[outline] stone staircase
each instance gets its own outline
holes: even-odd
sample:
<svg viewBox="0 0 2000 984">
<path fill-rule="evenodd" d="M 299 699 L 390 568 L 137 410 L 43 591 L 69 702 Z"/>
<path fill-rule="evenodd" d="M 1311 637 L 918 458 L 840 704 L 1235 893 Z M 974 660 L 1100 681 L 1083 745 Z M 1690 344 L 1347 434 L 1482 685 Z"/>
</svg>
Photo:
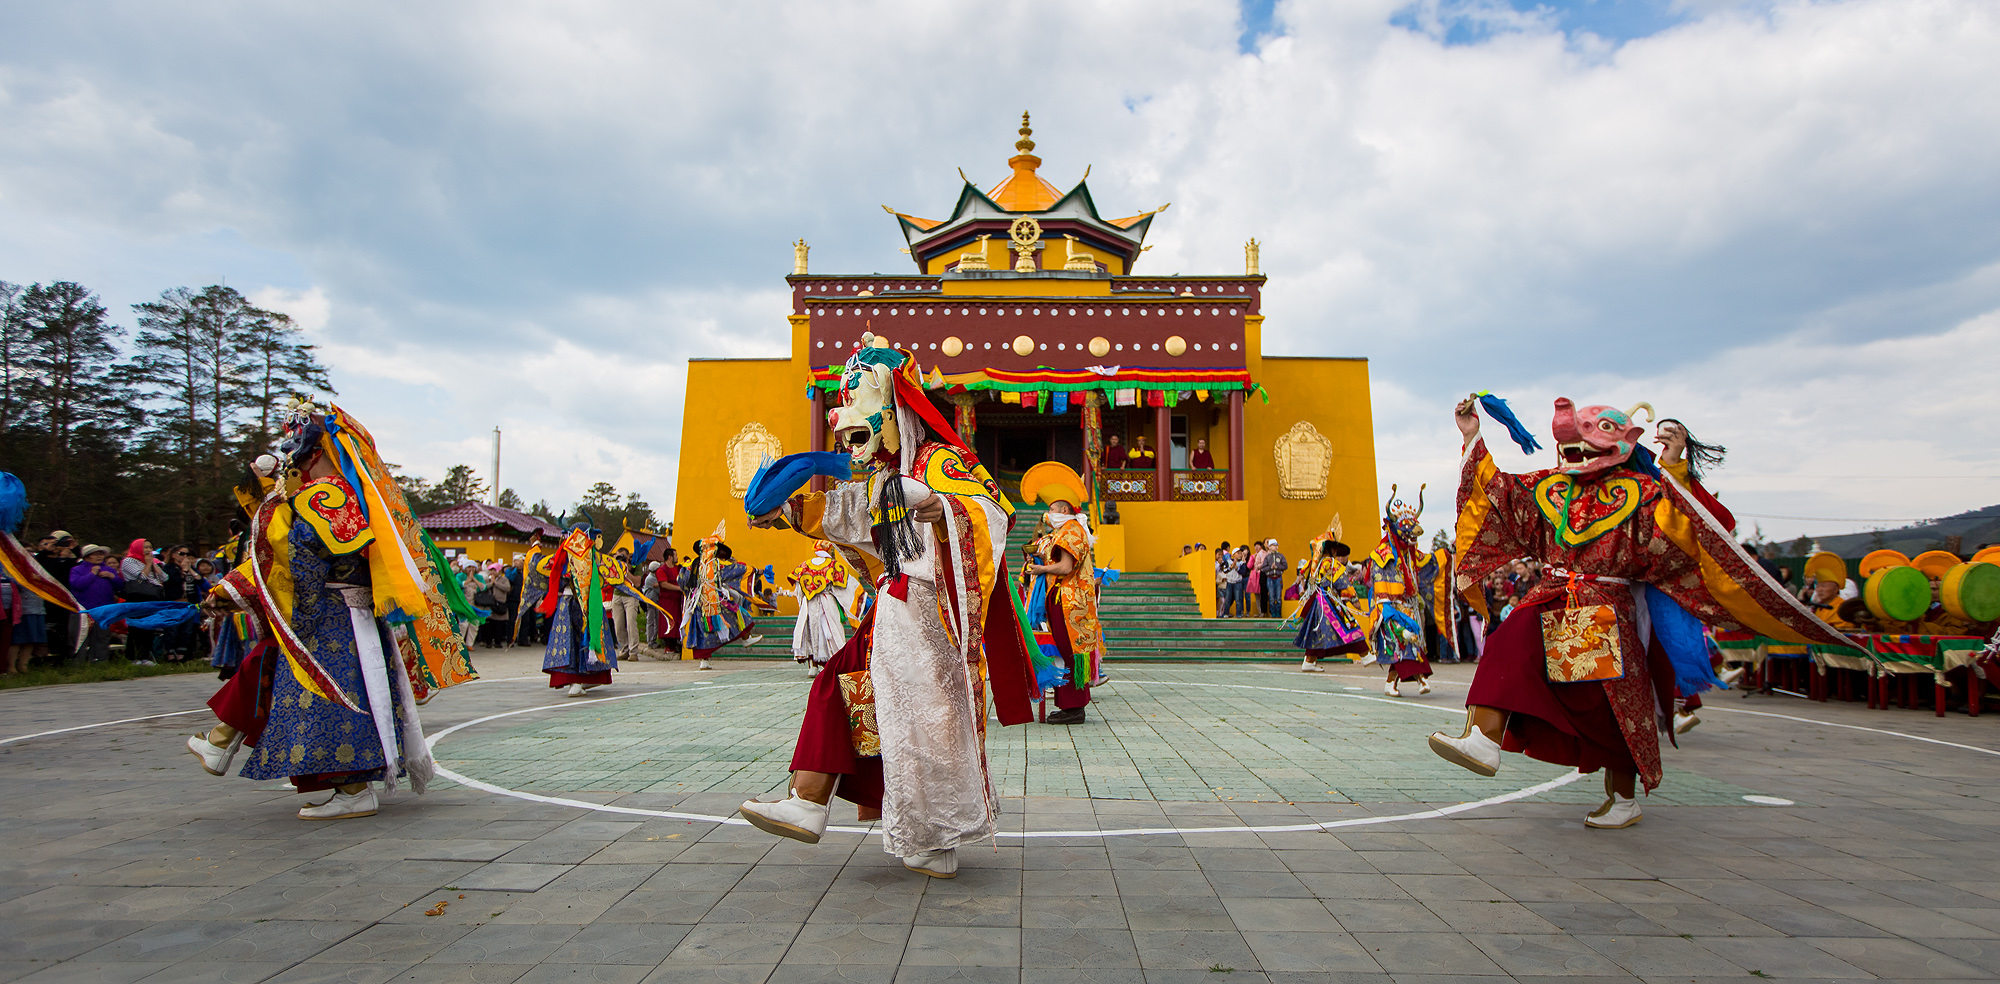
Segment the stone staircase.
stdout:
<svg viewBox="0 0 2000 984">
<path fill-rule="evenodd" d="M 1125 571 L 1117 581 L 1103 585 L 1098 608 L 1112 664 L 1123 661 L 1289 661 L 1298 659 L 1298 651 L 1292 647 L 1293 627 L 1282 627 L 1280 619 L 1206 619 L 1201 616 L 1193 585 L 1180 573 Z M 766 615 L 758 617 L 756 631 L 765 637 L 755 646 L 729 646 L 719 655 L 723 658 L 791 658 L 792 616 Z M 1018 577 L 1022 546 L 1029 540 L 1047 509 L 1039 506 L 1019 506 L 1006 548 L 1010 572 Z"/>
</svg>

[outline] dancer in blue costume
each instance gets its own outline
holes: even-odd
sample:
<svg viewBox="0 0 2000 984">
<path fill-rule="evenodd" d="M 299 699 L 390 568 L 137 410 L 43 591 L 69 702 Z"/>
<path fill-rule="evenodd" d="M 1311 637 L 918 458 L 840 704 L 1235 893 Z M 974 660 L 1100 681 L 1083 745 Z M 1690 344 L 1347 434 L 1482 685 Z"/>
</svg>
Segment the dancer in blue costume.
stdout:
<svg viewBox="0 0 2000 984">
<path fill-rule="evenodd" d="M 186 743 L 210 774 L 222 775 L 241 746 L 255 748 L 240 775 L 257 780 L 286 779 L 300 792 L 335 790 L 327 802 L 299 810 L 302 819 L 338 819 L 374 815 L 379 806 L 372 782 L 393 790 L 402 777 L 420 794 L 435 771 L 418 716 L 410 669 L 404 664 L 389 618 L 412 625 L 439 615 L 436 574 L 417 548 L 413 519 L 365 430 L 337 407 L 328 412 L 302 404 L 287 425 L 279 456 L 260 459 L 258 471 L 273 484 L 251 523 L 245 563 L 213 589 L 207 607 L 218 615 L 234 610 L 249 612 L 259 623 L 259 635 L 271 641 L 247 654 L 240 669 L 210 703 L 223 723 Z"/>
<path fill-rule="evenodd" d="M 564 688 L 566 697 L 582 697 L 588 690 L 612 683 L 617 651 L 604 605 L 608 594 L 602 557 L 597 548 L 597 532 L 579 523 L 563 538 L 550 563 L 549 591 L 539 611 L 550 618 L 543 668 L 551 688 Z"/>
<path fill-rule="evenodd" d="M 1293 644 L 1306 652 L 1301 665 L 1301 672 L 1325 672 L 1318 664 L 1325 657 L 1368 653 L 1367 637 L 1347 602 L 1356 595 L 1348 575 L 1347 566 L 1350 548 L 1338 540 L 1337 519 L 1335 527 L 1311 541 L 1307 560 L 1300 576 L 1301 605 L 1297 617 L 1301 621 Z"/>
<path fill-rule="evenodd" d="M 682 569 L 681 578 L 684 599 L 683 642 L 702 671 L 710 668 L 709 660 L 716 651 L 740 638 L 744 645 L 753 645 L 763 637 L 749 634 L 756 624 L 750 616 L 751 602 L 743 586 L 749 571 L 746 565 L 734 560 L 730 549 L 721 539 L 725 528 L 719 524 L 714 534 L 699 541 L 699 561 Z"/>
</svg>

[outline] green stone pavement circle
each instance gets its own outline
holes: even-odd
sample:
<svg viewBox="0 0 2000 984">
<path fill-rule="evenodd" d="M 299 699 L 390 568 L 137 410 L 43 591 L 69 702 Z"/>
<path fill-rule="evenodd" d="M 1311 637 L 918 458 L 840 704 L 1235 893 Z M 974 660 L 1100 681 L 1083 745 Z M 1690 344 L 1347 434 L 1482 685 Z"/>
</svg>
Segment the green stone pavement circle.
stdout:
<svg viewBox="0 0 2000 984">
<path fill-rule="evenodd" d="M 1036 724 L 1003 728 L 989 721 L 988 754 L 999 795 L 1164 801 L 1440 804 L 1483 799 L 1557 778 L 1569 770 L 1509 755 L 1499 778 L 1483 779 L 1435 758 L 1425 742 L 1430 731 L 1457 726 L 1459 701 L 1443 692 L 1398 701 L 1353 691 L 1341 680 L 1232 667 L 1174 668 L 1126 668 L 1108 685 L 1095 690 L 1088 723 L 1074 728 Z M 507 718 L 448 736 L 435 749 L 441 766 L 508 790 L 545 795 L 640 792 L 761 794 L 783 785 L 807 689 L 804 671 L 788 667 L 731 674 L 723 686 L 700 685 L 587 704 L 553 704 L 550 711 Z M 1685 771 L 1672 771 L 1648 805 L 1740 805 L 1752 790 Z M 1557 803 L 1595 803 L 1603 797 L 1597 782 L 1587 779 L 1537 796 Z"/>
</svg>

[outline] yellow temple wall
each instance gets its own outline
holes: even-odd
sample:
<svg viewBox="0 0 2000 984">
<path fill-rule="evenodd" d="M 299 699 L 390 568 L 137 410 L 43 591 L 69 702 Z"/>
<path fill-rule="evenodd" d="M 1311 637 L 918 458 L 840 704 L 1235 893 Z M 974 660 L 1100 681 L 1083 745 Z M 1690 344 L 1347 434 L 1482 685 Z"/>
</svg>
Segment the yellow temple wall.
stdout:
<svg viewBox="0 0 2000 984">
<path fill-rule="evenodd" d="M 1244 542 L 1250 534 L 1252 512 L 1245 501 L 1160 502 L 1118 502 L 1120 522 L 1126 541 L 1127 569 L 1145 571 L 1178 570 L 1170 565 L 1181 560 L 1181 546 L 1202 542 L 1207 544 L 1210 552 L 1224 540 L 1235 544 Z"/>
<path fill-rule="evenodd" d="M 780 441 L 784 454 L 808 450 L 810 414 L 795 398 L 805 389 L 805 371 L 786 359 L 689 360 L 674 519 L 674 545 L 688 558 L 695 542 L 711 533 L 719 521 L 727 523 L 725 538 L 737 560 L 756 568 L 772 565 L 780 580 L 779 604 L 782 611 L 792 613 L 796 607 L 782 591 L 782 577 L 810 557 L 812 541 L 794 531 L 750 529 L 740 499 L 732 495 L 725 453 L 727 442 L 751 423 L 759 423 Z"/>
<path fill-rule="evenodd" d="M 528 548 L 526 542 L 499 541 L 487 538 L 467 539 L 442 538 L 433 536 L 433 540 L 443 553 L 450 555 L 455 551 L 483 564 L 497 560 L 505 563 L 512 562 L 525 554 Z"/>
<path fill-rule="evenodd" d="M 1246 399 L 1245 440 L 1249 451 L 1244 475 L 1249 537 L 1276 537 L 1289 561 L 1295 566 L 1308 540 L 1324 531 L 1336 512 L 1343 520 L 1343 539 L 1360 555 L 1373 548 L 1380 536 L 1380 505 L 1376 500 L 1378 483 L 1373 436 L 1372 411 L 1367 360 L 1352 358 L 1263 357 L 1254 360 L 1253 373 L 1272 395 L 1268 406 L 1256 395 Z M 1276 441 L 1302 419 L 1332 442 L 1332 459 L 1325 499 L 1282 499 L 1274 452 Z"/>
</svg>

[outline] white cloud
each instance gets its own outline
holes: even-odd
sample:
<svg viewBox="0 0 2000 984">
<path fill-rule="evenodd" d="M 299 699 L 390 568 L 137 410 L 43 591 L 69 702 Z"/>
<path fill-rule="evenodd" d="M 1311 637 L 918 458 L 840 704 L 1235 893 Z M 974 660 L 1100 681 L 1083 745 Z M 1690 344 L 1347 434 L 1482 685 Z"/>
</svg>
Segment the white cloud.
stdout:
<svg viewBox="0 0 2000 984">
<path fill-rule="evenodd" d="M 1176 204 L 1154 227 L 1153 271 L 1239 270 L 1243 239 L 1263 239 L 1270 351 L 1372 357 L 1382 481 L 1452 483 L 1451 401 L 1472 388 L 1509 394 L 1536 425 L 1548 397 L 1656 399 L 1737 452 L 1717 483 L 1769 514 L 1896 517 L 1991 503 L 2000 460 L 1977 418 L 1873 394 L 1937 391 L 1940 365 L 1962 380 L 1955 346 L 1985 343 L 2000 292 L 2000 10 L 1978 0 L 1685 1 L 1686 23 L 1622 45 L 1564 37 L 1545 16 L 1515 17 L 1485 42 L 1456 46 L 1389 23 L 1406 0 L 1280 4 L 1281 35 L 1239 54 L 1237 5 L 1221 0 L 970 7 L 921 3 L 657 5 L 597 1 L 236 7 L 161 2 L 106 20 L 66 4 L 17 11 L 0 84 L 0 278 L 85 280 L 121 305 L 178 284 L 227 280 L 315 325 L 343 396 L 400 462 L 423 474 L 484 460 L 493 425 L 508 431 L 508 484 L 562 505 L 597 477 L 669 501 L 686 357 L 782 353 L 789 240 L 812 240 L 815 271 L 893 271 L 906 261 L 878 202 L 928 216 L 948 210 L 960 165 L 983 184 L 1002 178 L 1019 109 L 1033 109 L 1045 176 L 1065 187 L 1091 163 L 1094 197 L 1109 212 Z M 1864 478 L 1839 448 L 1864 448 L 1908 475 L 1957 475 L 1911 487 Z M 1799 409 L 1806 392 L 1839 423 Z"/>
</svg>

